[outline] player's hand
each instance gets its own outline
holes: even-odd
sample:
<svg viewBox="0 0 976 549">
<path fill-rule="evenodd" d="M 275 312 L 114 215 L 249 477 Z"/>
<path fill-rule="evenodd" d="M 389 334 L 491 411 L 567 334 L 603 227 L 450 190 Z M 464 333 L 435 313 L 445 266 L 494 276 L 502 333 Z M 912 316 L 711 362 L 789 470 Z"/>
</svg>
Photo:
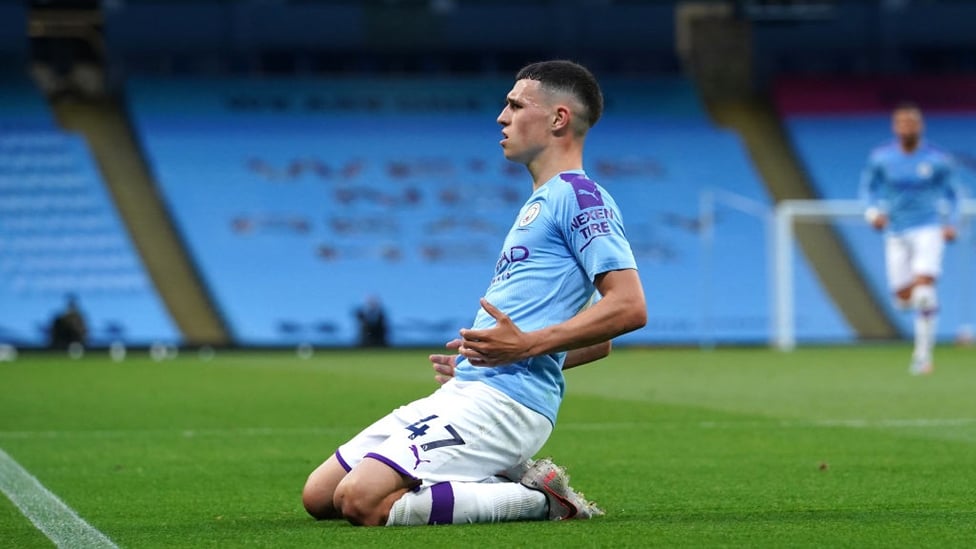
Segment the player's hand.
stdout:
<svg viewBox="0 0 976 549">
<path fill-rule="evenodd" d="M 445 383 L 454 377 L 456 360 L 457 355 L 433 354 L 428 356 L 432 364 L 432 367 L 435 372 L 435 379 L 440 385 Z M 450 349 L 457 349 L 461 344 L 461 340 L 457 339 L 447 342 L 446 347 Z"/>
<path fill-rule="evenodd" d="M 877 215 L 871 222 L 873 228 L 879 231 L 884 230 L 888 223 L 888 216 L 882 213 Z"/>
<path fill-rule="evenodd" d="M 479 366 L 494 366 L 514 363 L 530 356 L 531 343 L 527 335 L 519 329 L 507 315 L 488 302 L 484 297 L 480 301 L 482 308 L 497 321 L 495 326 L 487 329 L 460 329 L 461 344 L 458 350 L 461 355 L 465 356 L 472 365 Z"/>
<path fill-rule="evenodd" d="M 954 242 L 957 236 L 957 230 L 952 226 L 943 226 L 943 237 L 946 242 Z"/>
<path fill-rule="evenodd" d="M 887 225 L 888 219 L 886 214 L 877 207 L 873 206 L 865 209 L 864 215 L 867 222 L 876 230 L 883 230 Z"/>
</svg>

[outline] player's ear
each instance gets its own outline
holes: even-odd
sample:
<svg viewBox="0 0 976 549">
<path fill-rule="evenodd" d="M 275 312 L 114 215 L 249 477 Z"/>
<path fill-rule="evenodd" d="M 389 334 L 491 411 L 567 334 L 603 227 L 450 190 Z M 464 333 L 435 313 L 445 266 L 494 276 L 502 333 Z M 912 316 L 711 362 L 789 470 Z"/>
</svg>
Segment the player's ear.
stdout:
<svg viewBox="0 0 976 549">
<path fill-rule="evenodd" d="M 553 114 L 551 127 L 553 131 L 559 131 L 568 128 L 571 122 L 572 116 L 571 110 L 566 105 L 557 105 Z"/>
</svg>

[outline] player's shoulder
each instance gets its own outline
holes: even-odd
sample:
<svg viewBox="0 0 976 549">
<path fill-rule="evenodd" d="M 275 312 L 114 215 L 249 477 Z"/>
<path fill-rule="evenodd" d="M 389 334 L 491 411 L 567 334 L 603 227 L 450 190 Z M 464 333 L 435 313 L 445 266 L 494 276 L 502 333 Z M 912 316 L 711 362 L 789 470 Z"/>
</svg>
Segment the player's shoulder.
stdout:
<svg viewBox="0 0 976 549">
<path fill-rule="evenodd" d="M 553 197 L 564 201 L 575 209 L 583 210 L 593 207 L 602 207 L 612 203 L 612 199 L 607 191 L 584 172 L 562 172 L 551 181 L 551 191 Z"/>
<path fill-rule="evenodd" d="M 925 154 L 933 160 L 938 162 L 951 163 L 953 159 L 953 154 L 936 143 L 925 141 L 923 144 Z"/>
<path fill-rule="evenodd" d="M 869 153 L 869 160 L 873 162 L 883 162 L 896 156 L 899 150 L 897 142 L 889 140 L 874 146 Z"/>
</svg>

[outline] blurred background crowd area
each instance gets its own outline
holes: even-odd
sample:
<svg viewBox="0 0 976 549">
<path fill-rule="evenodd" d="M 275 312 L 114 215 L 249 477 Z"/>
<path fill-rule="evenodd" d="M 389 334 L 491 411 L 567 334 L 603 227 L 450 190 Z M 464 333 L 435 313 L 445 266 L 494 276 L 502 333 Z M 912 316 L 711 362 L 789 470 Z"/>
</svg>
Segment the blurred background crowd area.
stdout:
<svg viewBox="0 0 976 549">
<path fill-rule="evenodd" d="M 501 158 L 496 117 L 517 69 L 532 61 L 562 57 L 586 64 L 603 83 L 608 110 L 587 142 L 586 168 L 620 203 L 648 296 L 648 327 L 620 339 L 622 344 L 766 344 L 775 330 L 770 215 L 777 203 L 792 199 L 850 200 L 856 198 L 858 175 L 870 149 L 890 137 L 888 112 L 898 102 L 912 100 L 925 110 L 930 138 L 957 158 L 962 182 L 970 188 L 976 157 L 976 3 L 956 0 L 654 1 L 622 0 L 222 0 L 35 0 L 0 4 L 0 343 L 31 348 L 51 345 L 53 326 L 67 300 L 83 314 L 87 346 L 352 346 L 363 342 L 360 306 L 380 303 L 385 313 L 385 345 L 438 346 L 471 322 L 505 234 L 530 190 L 525 170 Z M 840 218 L 797 226 L 793 272 L 795 334 L 802 344 L 902 339 L 912 328 L 887 300 L 880 238 L 859 221 Z M 946 257 L 940 339 L 956 338 L 971 328 L 975 306 L 973 237 L 966 227 Z"/>
</svg>

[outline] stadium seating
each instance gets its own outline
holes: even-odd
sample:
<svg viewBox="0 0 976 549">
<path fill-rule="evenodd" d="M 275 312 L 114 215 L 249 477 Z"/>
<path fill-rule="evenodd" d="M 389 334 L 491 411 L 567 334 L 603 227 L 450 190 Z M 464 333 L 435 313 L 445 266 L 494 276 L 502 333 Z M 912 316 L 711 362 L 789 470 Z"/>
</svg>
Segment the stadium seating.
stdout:
<svg viewBox="0 0 976 549">
<path fill-rule="evenodd" d="M 395 345 L 441 344 L 470 323 L 497 256 L 499 243 L 530 190 L 525 169 L 506 162 L 498 150 L 499 129 L 494 120 L 511 82 L 505 79 L 396 80 L 357 79 L 321 80 L 131 80 L 127 92 L 135 124 L 164 197 L 237 342 L 249 345 L 309 343 L 345 345 L 356 341 L 351 311 L 369 294 L 379 294 L 393 320 L 392 341 Z M 770 203 L 736 136 L 709 123 L 689 81 L 679 78 L 650 81 L 607 81 L 608 111 L 588 141 L 588 173 L 609 188 L 620 204 L 648 292 L 649 327 L 622 340 L 631 343 L 697 343 L 705 337 L 734 342 L 764 342 L 768 337 L 766 234 L 762 219 L 727 209 L 718 212 L 714 245 L 706 256 L 700 236 L 699 203 L 702 190 L 718 187 L 766 205 Z M 821 299 L 812 305 L 801 335 L 823 339 L 850 335 L 831 307 Z"/>
<path fill-rule="evenodd" d="M 87 317 L 92 345 L 107 345 L 115 340 L 137 345 L 156 341 L 179 342 L 179 337 L 143 268 L 119 219 L 82 138 L 58 129 L 42 97 L 27 81 L 7 80 L 0 90 L 0 269 L 0 342 L 32 347 L 47 345 L 50 319 L 64 304 L 66 294 L 76 294 Z"/>
</svg>

